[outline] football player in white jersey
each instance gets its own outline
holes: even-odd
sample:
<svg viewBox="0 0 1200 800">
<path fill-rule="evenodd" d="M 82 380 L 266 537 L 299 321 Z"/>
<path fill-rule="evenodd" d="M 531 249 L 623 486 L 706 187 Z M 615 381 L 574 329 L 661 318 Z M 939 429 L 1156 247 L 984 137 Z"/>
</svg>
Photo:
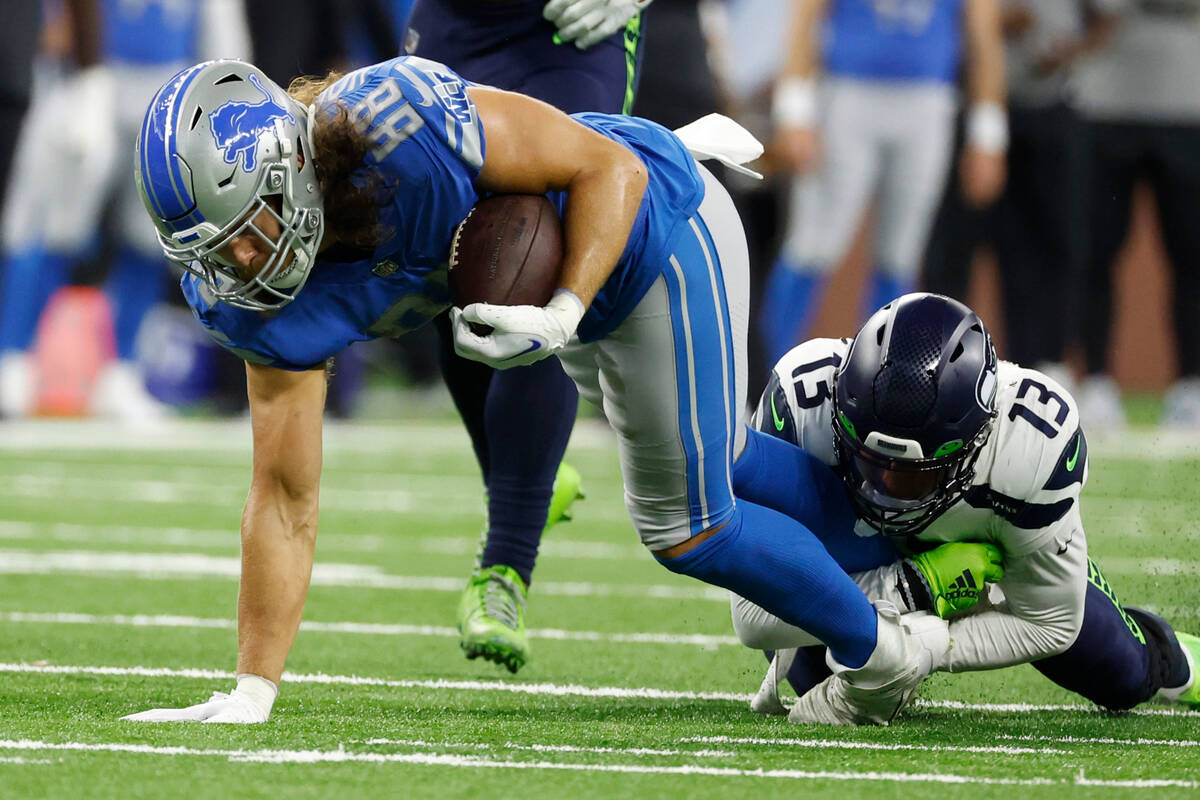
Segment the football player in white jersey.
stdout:
<svg viewBox="0 0 1200 800">
<path fill-rule="evenodd" d="M 821 492 L 825 522 L 840 514 L 847 522 L 823 540 L 829 551 L 874 601 L 889 601 L 904 612 L 931 612 L 949 619 L 950 647 L 933 654 L 932 670 L 955 672 L 996 668 L 1029 662 L 1050 679 L 1108 709 L 1127 709 L 1156 695 L 1200 708 L 1200 686 L 1193 679 L 1193 662 L 1200 654 L 1200 638 L 1177 632 L 1155 614 L 1122 605 L 1089 555 L 1080 514 L 1080 493 L 1088 474 L 1087 447 L 1075 402 L 1061 386 L 1039 372 L 998 360 L 981 318 L 964 305 L 936 294 L 905 294 L 875 313 L 854 339 L 814 339 L 795 347 L 778 362 L 752 422 L 755 428 L 807 451 L 799 457 L 829 465 Z M 735 595 L 732 601 L 734 626 L 743 644 L 775 653 L 752 709 L 765 713 L 786 713 L 778 697 L 778 682 L 786 677 L 801 696 L 791 714 L 793 721 L 886 722 L 857 713 L 846 697 L 888 687 L 853 687 L 840 678 L 841 667 L 801 631 Z M 801 495 L 797 512 L 815 505 Z M 775 446 L 769 438 L 755 440 L 759 446 Z"/>
</svg>

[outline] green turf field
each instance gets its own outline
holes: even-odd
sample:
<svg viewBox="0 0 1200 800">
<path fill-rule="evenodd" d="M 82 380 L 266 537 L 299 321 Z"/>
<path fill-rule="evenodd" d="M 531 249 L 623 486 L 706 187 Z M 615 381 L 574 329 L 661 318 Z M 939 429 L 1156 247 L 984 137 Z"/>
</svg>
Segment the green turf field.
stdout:
<svg viewBox="0 0 1200 800">
<path fill-rule="evenodd" d="M 248 423 L 195 423 L 149 433 L 121 433 L 96 424 L 36 423 L 0 426 L 0 798 L 317 797 L 793 797 L 836 792 L 843 796 L 964 798 L 1177 797 L 1200 795 L 1200 715 L 1154 705 L 1122 717 L 1104 716 L 1026 667 L 979 675 L 935 676 L 899 722 L 884 729 L 822 729 L 749 714 L 746 701 L 763 674 L 761 657 L 735 644 L 724 593 L 667 572 L 642 551 L 625 519 L 613 442 L 600 427 L 580 425 L 569 458 L 583 471 L 588 499 L 545 540 L 531 598 L 533 661 L 516 676 L 461 656 L 453 626 L 456 601 L 471 564 L 482 517 L 481 491 L 465 435 L 454 423 L 328 427 L 317 564 L 305 618 L 273 718 L 263 726 L 139 725 L 116 721 L 120 715 L 155 706 L 187 705 L 232 687 L 239 516 L 249 477 Z M 1200 631 L 1200 539 L 1196 534 L 1200 439 L 1158 438 L 1150 432 L 1094 442 L 1084 510 L 1092 552 L 1125 602 L 1158 610 L 1181 629 Z"/>
</svg>

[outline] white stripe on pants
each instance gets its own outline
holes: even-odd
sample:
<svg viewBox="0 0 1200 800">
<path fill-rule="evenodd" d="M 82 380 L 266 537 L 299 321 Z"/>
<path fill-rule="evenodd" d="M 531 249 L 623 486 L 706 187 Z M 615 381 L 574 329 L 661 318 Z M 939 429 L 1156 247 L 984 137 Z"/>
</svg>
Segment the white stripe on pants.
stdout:
<svg viewBox="0 0 1200 800">
<path fill-rule="evenodd" d="M 708 528 L 724 523 L 733 512 L 732 461 L 745 444 L 746 340 L 748 321 L 748 257 L 741 222 L 726 191 L 702 168 L 706 189 L 703 203 L 689 224 L 679 226 L 672 239 L 663 273 L 632 312 L 610 335 L 586 345 L 575 341 L 559 355 L 564 367 L 588 400 L 602 407 L 618 436 L 626 503 L 632 522 L 645 546 L 655 551 L 671 547 Z"/>
</svg>

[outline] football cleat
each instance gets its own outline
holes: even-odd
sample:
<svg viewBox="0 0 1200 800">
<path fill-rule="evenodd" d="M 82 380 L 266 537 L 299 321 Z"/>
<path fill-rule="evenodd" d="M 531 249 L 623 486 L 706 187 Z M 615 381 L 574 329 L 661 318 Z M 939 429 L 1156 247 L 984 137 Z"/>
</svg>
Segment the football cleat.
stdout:
<svg viewBox="0 0 1200 800">
<path fill-rule="evenodd" d="M 878 635 L 876 648 L 863 666 L 851 669 L 835 662 L 830 655 L 828 660 L 834 673 L 798 699 L 789 712 L 789 722 L 840 725 L 888 725 L 913 697 L 922 680 L 944 661 L 950 642 L 947 623 L 933 614 L 918 612 L 901 616 L 892 604 L 881 601 L 876 603 L 878 614 Z"/>
<path fill-rule="evenodd" d="M 787 707 L 783 704 L 779 694 L 779 685 L 785 678 L 798 652 L 798 648 L 788 648 L 775 651 L 759 689 L 750 702 L 750 710 L 754 713 L 766 715 L 783 715 L 788 713 Z"/>
<path fill-rule="evenodd" d="M 554 482 L 552 496 L 543 533 L 547 532 L 552 527 L 559 522 L 572 520 L 571 507 L 576 500 L 584 498 L 581 488 L 581 477 L 579 472 L 569 464 L 564 462 L 559 465 Z"/>
<path fill-rule="evenodd" d="M 1171 698 L 1176 702 L 1186 705 L 1194 709 L 1200 710 L 1200 681 L 1196 680 L 1196 672 L 1197 664 L 1200 664 L 1200 637 L 1177 631 L 1175 635 L 1191 670 L 1191 676 L 1181 693 Z"/>
<path fill-rule="evenodd" d="M 460 600 L 458 611 L 458 628 L 460 635 L 460 644 L 469 660 L 481 657 L 505 667 L 514 674 L 528 661 L 530 649 L 525 627 L 525 615 L 527 586 L 514 569 L 502 565 L 495 565 L 474 571 Z"/>
</svg>

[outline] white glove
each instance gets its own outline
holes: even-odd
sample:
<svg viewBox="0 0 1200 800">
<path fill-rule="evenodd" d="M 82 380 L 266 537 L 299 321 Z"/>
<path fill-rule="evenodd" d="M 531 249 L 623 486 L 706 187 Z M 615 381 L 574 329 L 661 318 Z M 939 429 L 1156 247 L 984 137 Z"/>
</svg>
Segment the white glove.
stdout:
<svg viewBox="0 0 1200 800">
<path fill-rule="evenodd" d="M 576 48 L 584 50 L 622 29 L 633 16 L 650 4 L 651 0 L 549 0 L 544 7 L 543 16 L 557 27 L 558 37 L 564 42 L 575 41 Z"/>
<path fill-rule="evenodd" d="M 569 290 L 559 290 L 545 307 L 527 305 L 509 306 L 474 302 L 461 310 L 452 307 L 451 317 L 456 352 L 461 356 L 500 369 L 531 364 L 563 349 L 574 334 L 585 310 L 579 298 Z M 490 326 L 494 329 L 488 335 L 480 335 L 469 329 L 470 322 Z"/>
<path fill-rule="evenodd" d="M 262 723 L 268 720 L 277 691 L 276 685 L 267 679 L 252 675 L 239 675 L 236 689 L 229 693 L 215 692 L 208 701 L 184 708 L 153 709 L 121 717 L 122 720 L 137 722 L 189 722 L 251 724 Z"/>
</svg>

